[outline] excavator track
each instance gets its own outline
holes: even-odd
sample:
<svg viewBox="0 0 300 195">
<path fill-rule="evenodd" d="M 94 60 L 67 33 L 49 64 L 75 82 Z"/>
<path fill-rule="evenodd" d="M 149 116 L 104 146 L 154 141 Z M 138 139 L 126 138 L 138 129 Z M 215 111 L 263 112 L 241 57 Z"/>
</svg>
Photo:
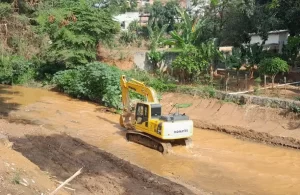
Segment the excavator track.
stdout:
<svg viewBox="0 0 300 195">
<path fill-rule="evenodd" d="M 141 132 L 133 131 L 127 131 L 126 136 L 126 137 L 128 141 L 137 143 L 145 146 L 158 151 L 164 154 L 170 153 L 172 150 L 172 145 L 169 143 L 165 143 L 151 136 Z"/>
</svg>

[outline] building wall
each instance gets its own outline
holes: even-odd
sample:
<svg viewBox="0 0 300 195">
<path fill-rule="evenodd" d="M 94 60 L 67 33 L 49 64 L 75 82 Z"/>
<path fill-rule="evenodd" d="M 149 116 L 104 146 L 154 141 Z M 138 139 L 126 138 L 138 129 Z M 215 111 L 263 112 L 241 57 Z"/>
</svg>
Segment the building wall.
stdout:
<svg viewBox="0 0 300 195">
<path fill-rule="evenodd" d="M 120 29 L 125 30 L 127 30 L 128 27 L 131 22 L 135 20 L 139 21 L 140 17 L 139 19 L 139 12 L 127 12 L 123 14 L 121 14 L 119 15 L 114 17 L 114 19 L 120 23 L 120 26 L 123 21 L 125 23 L 125 27 Z"/>
<path fill-rule="evenodd" d="M 275 32 L 269 33 L 267 41 L 265 43 L 266 47 L 265 47 L 266 49 L 271 47 L 273 48 L 275 47 L 278 51 L 280 54 L 282 51 L 283 45 L 287 43 L 288 38 L 289 34 L 289 33 L 284 31 L 280 32 L 274 33 Z M 250 44 L 254 44 L 257 43 L 261 44 L 262 42 L 262 40 L 260 36 L 258 35 L 251 35 L 251 39 Z"/>
</svg>

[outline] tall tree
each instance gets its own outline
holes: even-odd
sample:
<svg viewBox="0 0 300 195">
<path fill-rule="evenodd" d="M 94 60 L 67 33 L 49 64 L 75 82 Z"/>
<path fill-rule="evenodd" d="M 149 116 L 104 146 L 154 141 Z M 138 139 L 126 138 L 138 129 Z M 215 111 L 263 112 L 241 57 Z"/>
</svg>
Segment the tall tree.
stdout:
<svg viewBox="0 0 300 195">
<path fill-rule="evenodd" d="M 119 24 L 112 20 L 111 15 L 100 9 L 93 8 L 88 4 L 82 1 L 79 6 L 73 6 L 66 8 L 48 10 L 39 15 L 38 19 L 39 25 L 40 23 L 39 30 L 48 34 L 52 42 L 49 52 L 49 54 L 53 60 L 64 63 L 68 67 L 72 67 L 70 66 L 85 64 L 96 59 L 96 45 L 100 42 L 109 42 L 119 30 Z"/>
<path fill-rule="evenodd" d="M 191 45 L 195 44 L 196 39 L 197 40 L 201 33 L 201 29 L 204 25 L 206 20 L 202 20 L 198 18 L 192 18 L 187 12 L 180 9 L 181 8 L 176 7 L 177 10 L 181 17 L 181 28 L 179 32 L 175 31 L 171 31 L 170 34 L 171 38 L 164 41 L 166 45 L 173 45 L 179 49 L 183 49 L 188 46 Z"/>
<path fill-rule="evenodd" d="M 156 0 L 151 7 L 148 8 L 150 13 L 150 18 L 148 19 L 152 20 L 159 25 L 160 28 L 165 25 L 168 25 L 167 32 L 169 32 L 175 29 L 176 17 L 177 19 L 179 15 L 176 9 L 179 5 L 178 0 L 174 0 L 168 1 L 164 4 L 160 1 Z"/>
<path fill-rule="evenodd" d="M 271 5 L 277 12 L 276 17 L 281 20 L 283 21 L 283 25 L 289 30 L 291 36 L 293 36 L 300 35 L 300 1 L 298 0 L 273 0 Z"/>
</svg>

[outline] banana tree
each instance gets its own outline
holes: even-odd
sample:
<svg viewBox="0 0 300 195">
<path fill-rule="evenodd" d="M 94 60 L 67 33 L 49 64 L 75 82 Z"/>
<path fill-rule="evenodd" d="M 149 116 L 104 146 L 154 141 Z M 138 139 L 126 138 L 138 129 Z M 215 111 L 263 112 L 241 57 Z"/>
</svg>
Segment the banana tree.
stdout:
<svg viewBox="0 0 300 195">
<path fill-rule="evenodd" d="M 195 45 L 195 42 L 200 35 L 201 33 L 201 29 L 204 25 L 205 21 L 198 18 L 194 18 L 190 17 L 186 11 L 182 11 L 180 8 L 176 7 L 177 12 L 179 13 L 182 21 L 181 24 L 181 29 L 183 29 L 179 32 L 173 31 L 170 32 L 170 38 L 165 40 L 164 42 L 166 45 L 170 45 L 174 46 L 179 49 L 184 49 L 188 47 L 188 45 Z"/>
<path fill-rule="evenodd" d="M 168 24 L 163 25 L 160 29 L 157 23 L 158 22 L 153 22 L 153 20 L 150 20 L 147 27 L 149 36 L 150 44 L 150 48 L 149 46 L 150 51 L 148 54 L 148 58 L 154 66 L 156 70 L 157 68 L 161 69 L 161 67 L 160 63 L 162 62 L 164 54 L 163 52 L 157 51 L 157 49 L 159 45 L 162 41 L 162 38 L 168 26 Z M 154 25 L 152 24 L 155 23 Z"/>
<path fill-rule="evenodd" d="M 209 65 L 211 81 L 213 80 L 214 72 L 216 69 L 217 63 L 220 61 L 224 61 L 224 57 L 221 51 L 219 51 L 216 42 L 217 42 L 216 39 L 212 39 L 206 42 L 207 43 L 202 43 L 199 48 L 200 52 L 205 60 L 209 63 Z"/>
<path fill-rule="evenodd" d="M 242 66 L 245 61 L 244 55 L 240 48 L 234 48 L 231 55 L 227 55 L 225 61 L 227 67 L 232 68 L 236 70 L 237 86 L 239 85 L 239 72 Z"/>
<path fill-rule="evenodd" d="M 262 53 L 264 45 L 264 41 L 262 44 L 257 44 L 247 45 L 244 49 L 244 53 L 245 51 L 248 66 L 246 67 L 249 69 L 250 73 L 250 79 L 254 78 L 253 77 L 253 74 L 255 69 L 255 65 L 256 67 L 260 62 L 262 58 Z"/>
<path fill-rule="evenodd" d="M 165 33 L 168 26 L 168 24 L 163 25 L 160 29 L 158 25 L 158 24 L 152 20 L 150 20 L 147 26 L 147 28 L 149 36 L 150 44 L 150 48 L 148 49 L 152 50 L 156 51 L 158 45 L 164 40 L 162 39 L 164 34 Z M 154 22 L 154 26 L 153 24 Z"/>
</svg>

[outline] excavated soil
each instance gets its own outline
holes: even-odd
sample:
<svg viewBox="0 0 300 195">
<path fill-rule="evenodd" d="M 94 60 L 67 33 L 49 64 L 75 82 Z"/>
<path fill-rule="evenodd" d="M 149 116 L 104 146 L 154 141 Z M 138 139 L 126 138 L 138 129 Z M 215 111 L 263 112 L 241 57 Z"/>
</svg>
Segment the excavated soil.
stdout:
<svg viewBox="0 0 300 195">
<path fill-rule="evenodd" d="M 149 172 L 116 157 L 106 152 L 79 139 L 63 134 L 54 134 L 47 136 L 42 136 L 30 135 L 20 138 L 11 138 L 11 140 L 14 144 L 13 149 L 21 153 L 35 164 L 39 166 L 42 170 L 46 170 L 59 179 L 63 181 L 69 177 L 83 166 L 83 173 L 71 184 L 76 190 L 76 194 L 139 194 L 143 195 L 154 194 L 194 194 L 184 187 Z"/>
<path fill-rule="evenodd" d="M 6 135 L 0 134 L 0 188 L 0 194 L 6 195 L 9 194 L 45 194 L 55 189 L 57 184 L 53 181 L 52 181 L 47 173 L 41 171 L 39 167 L 31 162 L 21 154 L 11 149 L 12 143 L 8 139 Z M 64 195 L 70 194 L 63 189 L 56 194 Z"/>
</svg>

